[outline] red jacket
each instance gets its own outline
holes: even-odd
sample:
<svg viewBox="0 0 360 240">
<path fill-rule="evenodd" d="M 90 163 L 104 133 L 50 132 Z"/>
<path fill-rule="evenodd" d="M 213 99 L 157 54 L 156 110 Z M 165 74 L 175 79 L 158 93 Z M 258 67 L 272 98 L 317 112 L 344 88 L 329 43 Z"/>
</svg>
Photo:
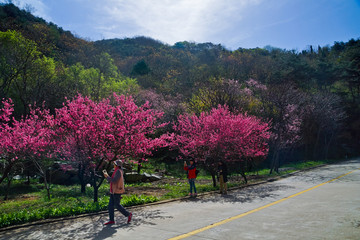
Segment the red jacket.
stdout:
<svg viewBox="0 0 360 240">
<path fill-rule="evenodd" d="M 194 165 L 189 165 L 191 166 L 186 166 L 185 165 L 184 170 L 188 171 L 188 179 L 195 179 L 196 177 L 196 166 Z"/>
</svg>

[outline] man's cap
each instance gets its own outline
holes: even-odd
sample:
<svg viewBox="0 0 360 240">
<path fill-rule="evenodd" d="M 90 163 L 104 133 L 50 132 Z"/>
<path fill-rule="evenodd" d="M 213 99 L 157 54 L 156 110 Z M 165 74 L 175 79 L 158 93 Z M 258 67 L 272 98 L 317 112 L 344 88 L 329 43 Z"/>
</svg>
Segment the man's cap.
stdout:
<svg viewBox="0 0 360 240">
<path fill-rule="evenodd" d="M 122 161 L 121 160 L 117 160 L 113 162 L 115 163 L 114 164 L 117 166 L 122 166 Z"/>
</svg>

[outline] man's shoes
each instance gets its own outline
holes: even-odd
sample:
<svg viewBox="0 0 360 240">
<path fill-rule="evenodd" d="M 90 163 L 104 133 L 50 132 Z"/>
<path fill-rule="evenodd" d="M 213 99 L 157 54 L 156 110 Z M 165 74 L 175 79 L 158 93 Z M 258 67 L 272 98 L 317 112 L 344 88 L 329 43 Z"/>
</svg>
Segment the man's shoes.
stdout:
<svg viewBox="0 0 360 240">
<path fill-rule="evenodd" d="M 194 195 L 191 193 L 188 194 L 190 198 L 191 197 Z"/>
<path fill-rule="evenodd" d="M 103 224 L 105 225 L 110 225 L 116 223 L 113 221 L 109 221 L 105 223 Z"/>
<path fill-rule="evenodd" d="M 197 195 L 197 193 L 193 193 L 195 194 L 192 196 L 196 197 Z"/>
<path fill-rule="evenodd" d="M 131 222 L 132 218 L 132 213 L 130 213 L 128 217 L 128 219 L 127 223 L 129 224 Z"/>
</svg>

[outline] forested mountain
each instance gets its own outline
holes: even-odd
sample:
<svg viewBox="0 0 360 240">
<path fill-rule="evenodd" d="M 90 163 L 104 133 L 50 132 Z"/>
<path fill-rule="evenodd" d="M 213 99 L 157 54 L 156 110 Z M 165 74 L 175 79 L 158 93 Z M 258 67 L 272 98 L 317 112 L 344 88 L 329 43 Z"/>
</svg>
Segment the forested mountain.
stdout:
<svg viewBox="0 0 360 240">
<path fill-rule="evenodd" d="M 17 115 L 26 114 L 28 110 L 28 105 L 45 101 L 51 110 L 60 106 L 65 97 L 72 97 L 79 93 L 90 96 L 96 100 L 106 97 L 113 91 L 136 96 L 137 101 L 150 100 L 156 108 L 161 109 L 169 120 L 173 120 L 178 113 L 185 111 L 198 113 L 209 110 L 219 104 L 227 104 L 232 111 L 243 111 L 268 119 L 272 119 L 274 137 L 270 154 L 273 159 L 303 159 L 351 156 L 359 154 L 360 144 L 360 40 L 357 36 L 347 42 L 336 42 L 331 46 L 311 46 L 306 50 L 300 52 L 270 47 L 249 49 L 240 48 L 232 52 L 219 44 L 205 43 L 179 42 L 171 46 L 147 37 L 90 41 L 79 38 L 57 26 L 16 7 L 12 4 L 1 4 L 0 9 L 0 97 L 14 99 Z"/>
</svg>

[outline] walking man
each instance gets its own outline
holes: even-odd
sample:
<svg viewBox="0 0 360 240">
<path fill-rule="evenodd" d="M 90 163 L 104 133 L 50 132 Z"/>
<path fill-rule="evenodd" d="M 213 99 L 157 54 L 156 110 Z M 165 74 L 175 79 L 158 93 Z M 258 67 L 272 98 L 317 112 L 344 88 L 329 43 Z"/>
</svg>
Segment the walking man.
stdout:
<svg viewBox="0 0 360 240">
<path fill-rule="evenodd" d="M 124 186 L 124 180 L 122 166 L 122 162 L 121 160 L 118 160 L 114 161 L 114 171 L 111 177 L 110 177 L 106 171 L 104 172 L 104 176 L 110 184 L 110 196 L 108 208 L 109 214 L 109 221 L 104 224 L 105 225 L 115 224 L 114 217 L 114 208 L 118 209 L 122 214 L 128 218 L 127 223 L 131 223 L 130 222 L 132 218 L 132 213 L 127 211 L 120 203 L 121 197 L 121 193 L 122 195 L 125 191 Z"/>
</svg>

